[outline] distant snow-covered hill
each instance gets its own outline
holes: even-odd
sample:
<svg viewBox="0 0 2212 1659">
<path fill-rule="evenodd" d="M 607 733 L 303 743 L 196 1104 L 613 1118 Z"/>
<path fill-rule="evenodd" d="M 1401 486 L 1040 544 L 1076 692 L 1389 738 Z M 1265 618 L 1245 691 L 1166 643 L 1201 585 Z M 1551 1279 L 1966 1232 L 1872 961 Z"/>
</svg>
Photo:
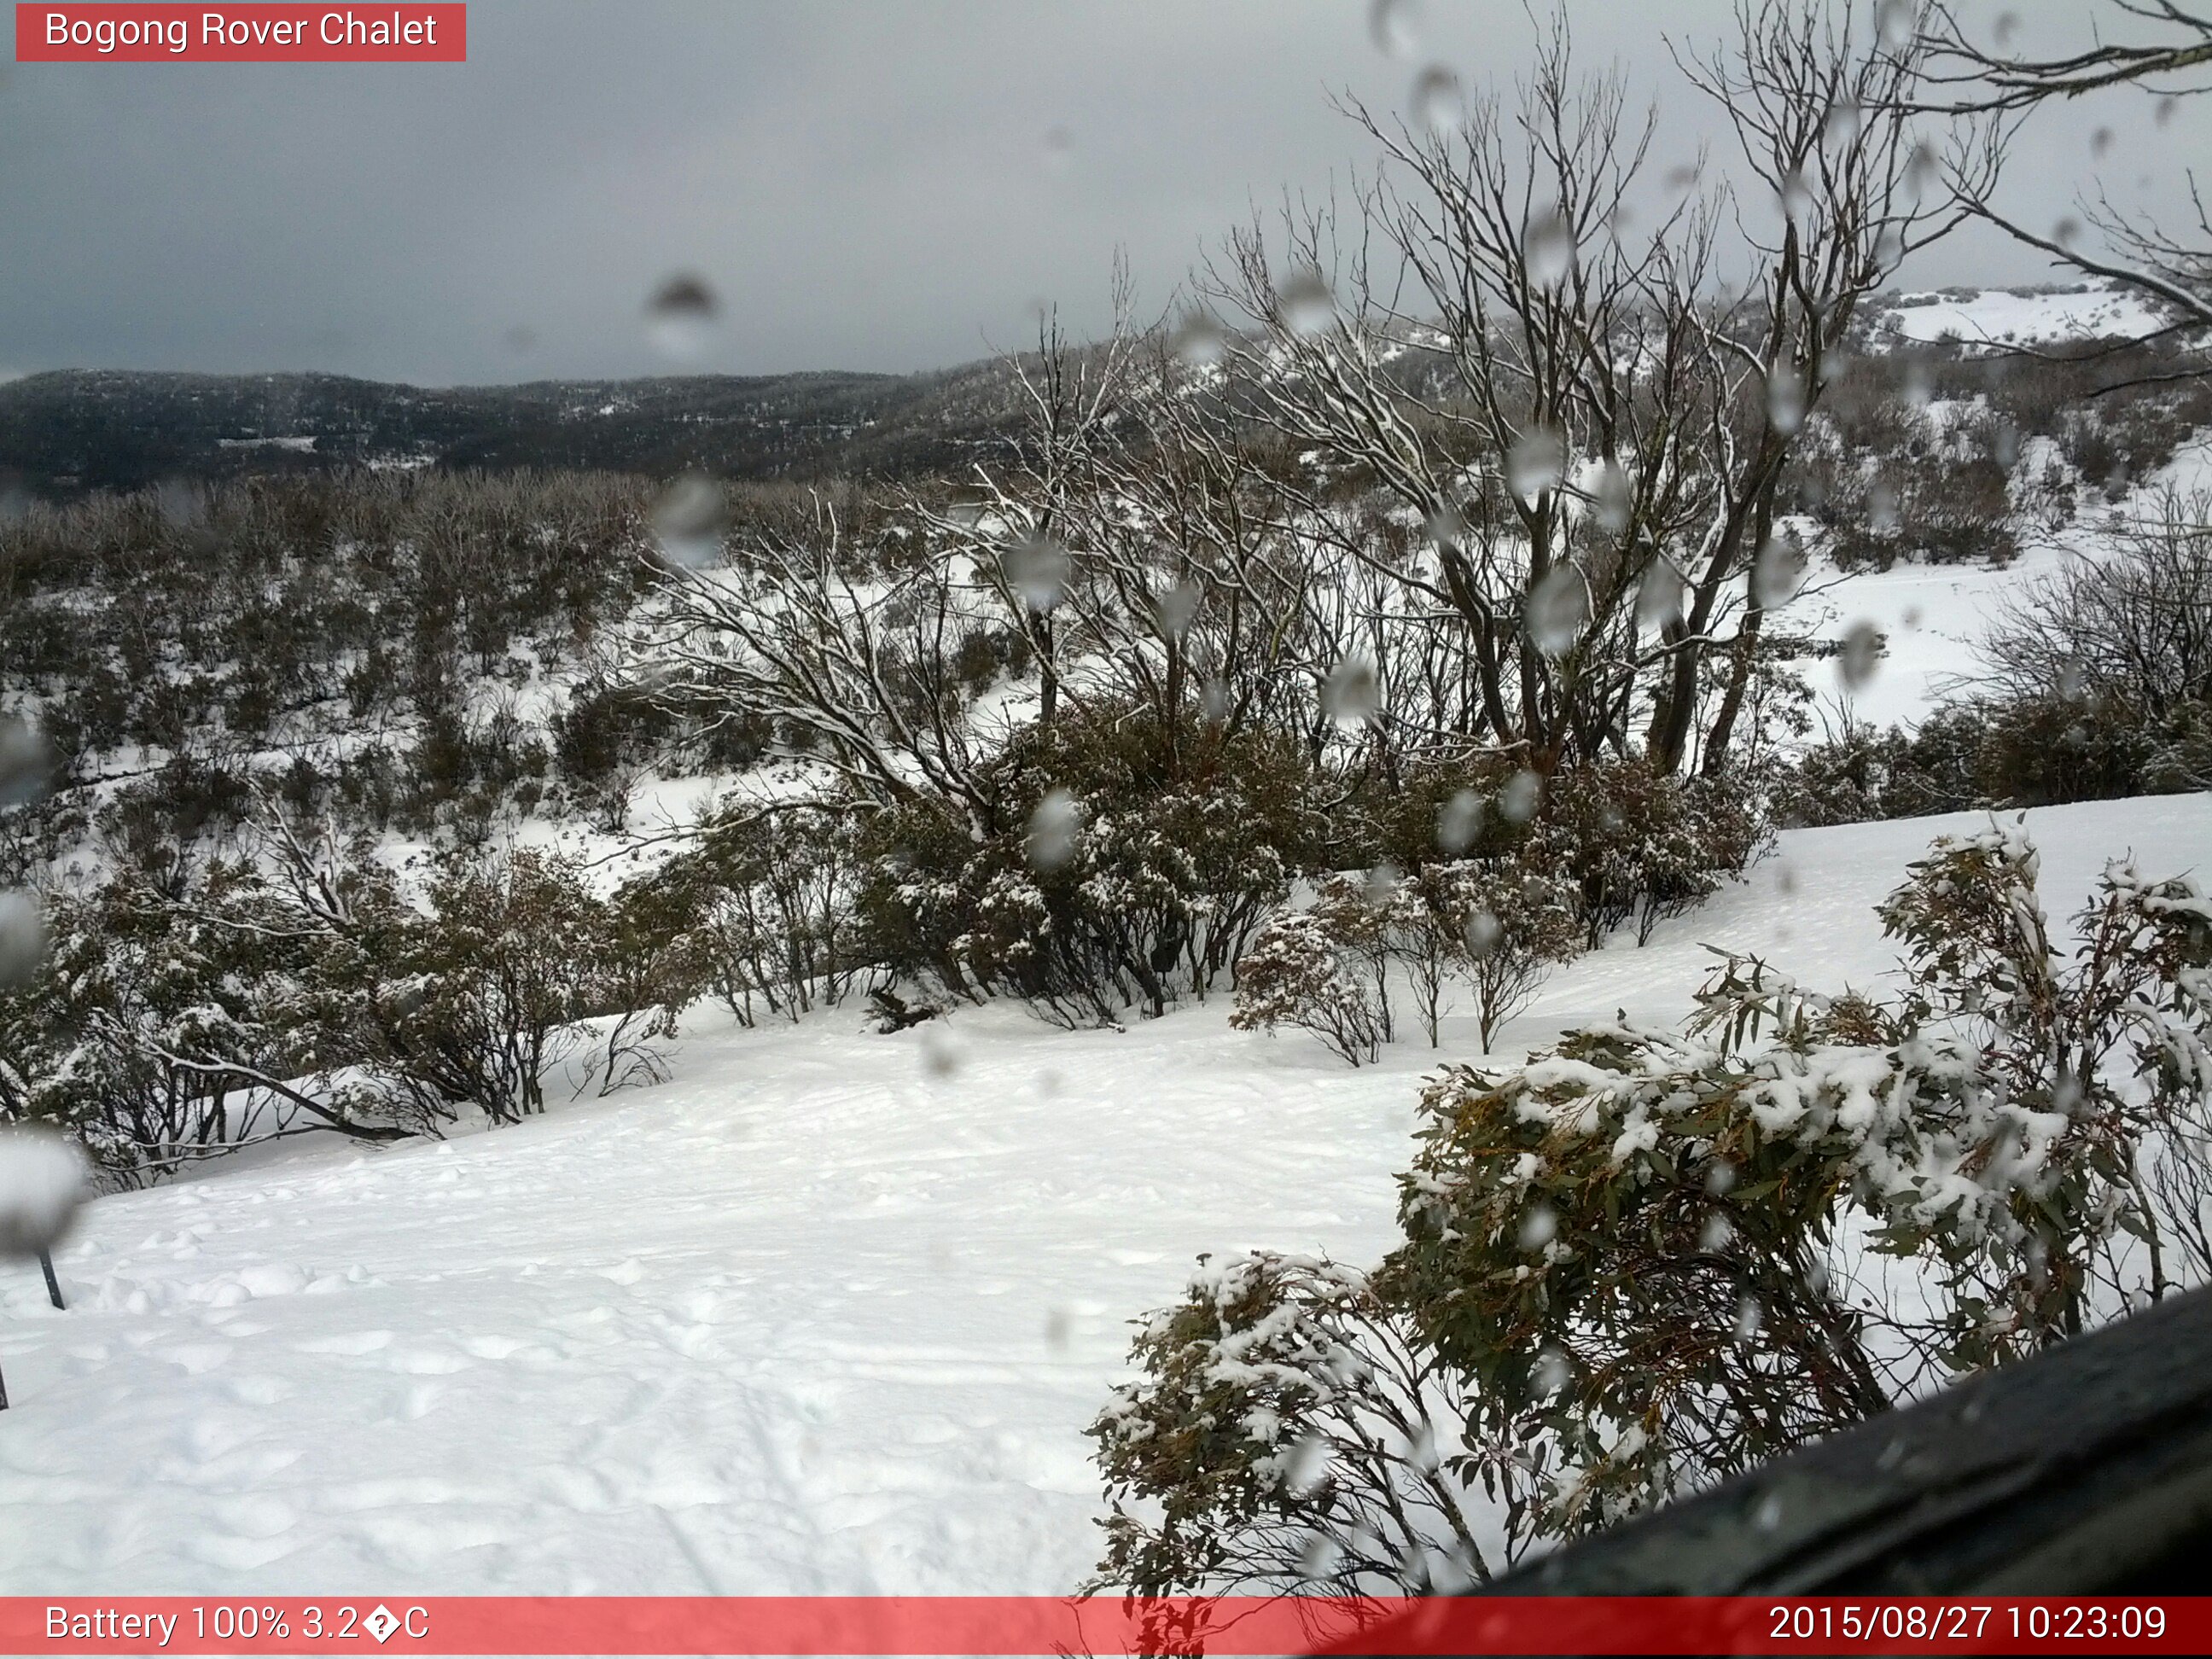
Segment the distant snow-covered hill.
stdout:
<svg viewBox="0 0 2212 1659">
<path fill-rule="evenodd" d="M 2138 292 L 2097 282 L 2069 288 L 1955 289 L 1884 296 L 1875 310 L 1870 331 L 1873 341 L 1955 342 L 1961 344 L 2017 346 L 2142 337 L 2164 326 L 2166 319 L 2156 304 Z"/>
</svg>

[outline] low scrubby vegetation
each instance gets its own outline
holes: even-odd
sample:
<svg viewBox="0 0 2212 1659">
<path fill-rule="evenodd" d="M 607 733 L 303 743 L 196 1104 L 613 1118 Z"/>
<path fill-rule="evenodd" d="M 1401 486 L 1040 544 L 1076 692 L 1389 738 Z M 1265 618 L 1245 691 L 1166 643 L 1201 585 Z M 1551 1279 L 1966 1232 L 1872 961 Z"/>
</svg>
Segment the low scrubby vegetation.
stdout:
<svg viewBox="0 0 2212 1659">
<path fill-rule="evenodd" d="M 2212 788 L 2212 495 L 2167 490 L 2139 516 L 2116 522 L 2094 556 L 2075 552 L 2057 569 L 2024 583 L 2008 597 L 1979 645 L 1980 663 L 1955 698 L 1932 712 L 1911 731 L 1855 729 L 1797 757 L 1778 789 L 1778 808 L 1789 821 L 1818 823 L 1908 817 L 1982 806 L 2031 806 Z"/>
<path fill-rule="evenodd" d="M 2212 1277 L 2203 1243 L 2212 1133 L 2212 903 L 2191 879 L 2154 879 L 2116 863 L 2071 925 L 2081 948 L 2058 949 L 2037 898 L 2037 854 L 2017 827 L 1940 840 L 1880 909 L 1906 969 L 1893 996 L 1813 992 L 1753 959 L 1724 960 L 1680 1031 L 1613 1024 L 1577 1030 L 1520 1065 L 1448 1066 L 1424 1087 L 1416 1156 L 1400 1183 L 1401 1244 L 1375 1268 L 1269 1254 L 1207 1261 L 1184 1300 L 1147 1322 L 1132 1355 L 1140 1371 L 1093 1426 L 1113 1504 L 1100 1584 L 1144 1593 L 1419 1594 L 1485 1579 L 1543 1543 L 1582 1534 L 1910 1399 L 1946 1376 L 2033 1352 L 2139 1302 Z"/>
</svg>

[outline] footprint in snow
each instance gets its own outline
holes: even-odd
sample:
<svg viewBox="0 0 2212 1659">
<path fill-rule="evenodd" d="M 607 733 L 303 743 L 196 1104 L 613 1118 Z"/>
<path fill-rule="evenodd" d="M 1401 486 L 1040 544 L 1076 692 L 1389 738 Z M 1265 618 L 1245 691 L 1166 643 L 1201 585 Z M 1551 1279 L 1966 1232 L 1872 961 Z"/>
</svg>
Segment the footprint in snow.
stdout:
<svg viewBox="0 0 2212 1659">
<path fill-rule="evenodd" d="M 233 1350 L 228 1343 L 206 1343 L 203 1344 L 185 1344 L 157 1351 L 157 1356 L 193 1375 L 204 1374 L 218 1367 L 229 1358 Z"/>
<path fill-rule="evenodd" d="M 465 1356 L 440 1350 L 416 1349 L 400 1351 L 392 1354 L 386 1363 L 390 1370 L 406 1375 L 434 1376 L 449 1375 L 469 1368 L 473 1362 Z"/>
<path fill-rule="evenodd" d="M 291 1395 L 292 1385 L 281 1377 L 265 1375 L 253 1375 L 234 1379 L 229 1386 L 231 1395 L 240 1404 L 260 1407 L 272 1406 Z"/>
</svg>

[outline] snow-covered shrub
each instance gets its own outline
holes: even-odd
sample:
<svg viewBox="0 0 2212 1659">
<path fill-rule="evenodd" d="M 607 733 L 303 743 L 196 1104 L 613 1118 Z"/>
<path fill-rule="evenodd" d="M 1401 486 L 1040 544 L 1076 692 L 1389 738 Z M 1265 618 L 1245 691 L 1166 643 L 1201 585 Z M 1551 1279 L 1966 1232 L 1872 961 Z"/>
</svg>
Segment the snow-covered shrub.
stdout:
<svg viewBox="0 0 2212 1659">
<path fill-rule="evenodd" d="M 1474 993 L 1480 1042 L 1489 1050 L 1502 1024 L 1524 1009 L 1556 965 L 1572 957 L 1583 942 L 1583 928 L 1578 915 L 1579 891 L 1571 879 L 1519 860 L 1480 862 L 1465 860 L 1425 868 L 1414 886 L 1437 938 L 1455 946 L 1449 963 L 1468 978 Z M 1435 1042 L 1434 1018 L 1428 1018 L 1431 1044 Z"/>
<path fill-rule="evenodd" d="M 1326 1584 L 1315 1562 L 1370 1559 L 1368 1516 L 1422 1492 L 1421 1543 L 1480 1574 L 1491 1565 L 1463 1547 L 1478 1512 L 1503 1534 L 1502 1559 L 1540 1539 L 1583 1532 L 1906 1400 L 1949 1374 L 2004 1362 L 2212 1273 L 2204 1154 L 2212 1146 L 2212 902 L 2189 880 L 2150 881 L 2115 862 L 2075 921 L 2072 957 L 2054 948 L 2035 895 L 2036 854 L 2014 825 L 1936 843 L 1879 912 L 1905 953 L 1904 989 L 1888 1001 L 1808 994 L 1755 960 L 1724 959 L 1681 1032 L 1609 1024 L 1579 1030 L 1519 1066 L 1452 1066 L 1425 1085 L 1419 1152 L 1400 1185 L 1403 1243 L 1370 1277 L 1255 1261 L 1210 1271 L 1136 1345 L 1143 1371 L 1094 1425 L 1114 1504 L 1104 1577 L 1161 1592 Z M 1336 1480 L 1364 1486 L 1358 1497 L 1277 1480 L 1278 1459 L 1313 1442 Z M 1359 1420 L 1389 1425 L 1391 1437 L 1342 1431 Z M 1364 1462 L 1324 1455 L 1347 1441 L 1366 1447 Z"/>
<path fill-rule="evenodd" d="M 639 779 L 672 732 L 675 720 L 662 702 L 639 688 L 601 682 L 579 687 L 550 723 L 552 759 L 576 799 L 606 831 L 620 832 L 627 819 L 630 797 Z"/>
<path fill-rule="evenodd" d="M 2212 778 L 2212 493 L 2167 490 L 2144 517 L 2116 528 L 2111 547 L 2098 559 L 2075 558 L 2008 597 L 1981 645 L 1991 731 L 1980 760 L 1984 791 L 1993 798 L 2029 805 L 2204 787 Z"/>
<path fill-rule="evenodd" d="M 1109 709 L 1021 732 L 987 771 L 990 809 L 982 821 L 943 800 L 921 799 L 878 816 L 869 830 L 876 854 L 860 897 L 874 959 L 899 975 L 936 981 L 957 995 L 1018 995 L 1054 1020 L 1072 1024 L 1109 1023 L 1133 1006 L 1156 1015 L 1182 995 L 1204 995 L 1229 973 L 1322 839 L 1313 781 L 1290 741 L 1257 729 L 1231 733 L 1190 720 L 1170 732 L 1137 712 L 1122 718 Z M 1053 857 L 1039 859 L 1029 830 L 1041 802 L 1059 791 L 1074 803 L 1073 817 Z"/>
<path fill-rule="evenodd" d="M 586 1011 L 600 1021 L 593 1052 L 586 1062 L 586 1074 L 597 1080 L 601 1097 L 629 1085 L 662 1082 L 669 1074 L 658 1044 L 676 1036 L 679 1016 L 713 983 L 714 969 L 696 914 L 684 890 L 648 876 L 627 884 L 607 901 L 579 918 L 580 926 L 598 923 L 589 964 Z"/>
<path fill-rule="evenodd" d="M 130 872 L 87 893 L 48 892 L 42 905 L 50 951 L 43 972 L 0 994 L 0 1121 L 45 1121 L 75 1134 L 110 1185 L 138 1186 L 258 1140 L 311 1129 L 334 1129 L 364 1139 L 388 1139 L 402 1131 L 360 1091 L 331 1085 L 298 1026 L 311 951 L 289 933 L 233 924 L 223 915 L 251 892 L 250 875 L 219 864 L 174 894 Z"/>
<path fill-rule="evenodd" d="M 1310 1031 L 1351 1066 L 1371 1063 L 1392 1036 L 1392 1018 L 1386 977 L 1396 895 L 1371 892 L 1365 883 L 1339 875 L 1325 881 L 1310 908 L 1276 918 L 1259 931 L 1248 953 L 1237 963 L 1237 995 L 1229 1023 L 1238 1030 L 1271 1031 L 1285 1024 Z"/>
<path fill-rule="evenodd" d="M 1586 941 L 1594 947 L 1623 923 L 1636 921 L 1640 944 L 1660 919 L 1685 911 L 1742 872 L 1766 849 L 1772 834 L 1764 788 L 1733 771 L 1716 777 L 1680 777 L 1662 774 L 1641 755 L 1563 769 L 1540 780 L 1510 756 L 1480 755 L 1417 769 L 1392 796 L 1370 805 L 1375 848 L 1399 868 L 1416 871 L 1437 860 L 1439 851 L 1453 858 L 1515 860 L 1522 875 L 1558 876 L 1573 882 Z"/>
<path fill-rule="evenodd" d="M 563 857 L 525 848 L 481 859 L 446 857 L 427 885 L 427 913 L 399 901 L 387 887 L 371 887 L 349 929 L 333 938 L 318 988 L 325 999 L 349 1000 L 357 1015 L 336 1029 L 349 1031 L 365 1068 L 404 1106 L 427 1121 L 449 1118 L 460 1104 L 474 1104 L 495 1122 L 511 1122 L 544 1109 L 544 1078 L 577 1044 L 574 1022 L 590 1012 L 601 908 L 574 865 Z M 325 1020 L 342 1018 L 331 1001 L 325 1002 Z"/>
<path fill-rule="evenodd" d="M 778 810 L 732 811 L 708 823 L 696 847 L 672 860 L 642 884 L 658 896 L 635 902 L 665 906 L 709 988 L 743 1024 L 752 1026 L 761 1011 L 793 1019 L 818 1004 L 840 1002 L 868 960 L 854 908 L 861 878 L 860 833 L 850 815 L 831 809 L 795 804 Z"/>
<path fill-rule="evenodd" d="M 1594 948 L 1615 928 L 1633 918 L 1640 945 L 1658 921 L 1686 911 L 1741 872 L 1768 846 L 1771 834 L 1757 793 L 1737 777 L 1677 779 L 1659 775 L 1641 757 L 1559 773 L 1550 780 L 1523 858 L 1534 866 L 1553 866 L 1577 884 L 1587 942 Z"/>
<path fill-rule="evenodd" d="M 1224 1593 L 1382 1594 L 1455 1589 L 1490 1571 L 1474 1537 L 1468 1493 L 1480 1474 L 1480 1459 L 1438 1447 L 1431 1425 L 1462 1415 L 1466 1376 L 1440 1366 L 1405 1316 L 1357 1270 L 1324 1260 L 1264 1254 L 1200 1265 L 1184 1302 L 1152 1317 L 1133 1349 L 1144 1378 L 1121 1389 L 1091 1428 L 1111 1504 L 1106 1555 L 1091 1589 L 1171 1596 L 1197 1587 Z"/>
<path fill-rule="evenodd" d="M 1934 710 L 1911 732 L 1893 726 L 1881 732 L 1855 723 L 1826 743 L 1806 748 L 1787 763 L 1775 767 L 1771 786 L 1773 815 L 1778 822 L 1795 826 L 1814 826 L 1923 816 L 1967 809 L 1984 802 L 1978 763 L 1989 728 L 1988 711 L 1978 703 L 1953 703 Z"/>
</svg>

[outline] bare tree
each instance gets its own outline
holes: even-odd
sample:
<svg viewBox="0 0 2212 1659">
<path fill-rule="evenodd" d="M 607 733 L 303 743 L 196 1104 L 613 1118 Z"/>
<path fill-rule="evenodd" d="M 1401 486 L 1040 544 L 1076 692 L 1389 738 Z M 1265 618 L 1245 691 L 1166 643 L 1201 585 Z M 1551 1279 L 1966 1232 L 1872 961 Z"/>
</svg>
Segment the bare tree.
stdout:
<svg viewBox="0 0 2212 1659">
<path fill-rule="evenodd" d="M 989 750 L 957 690 L 952 658 L 994 582 L 969 560 L 939 557 L 917 533 L 890 538 L 878 556 L 852 544 L 836 503 L 818 495 L 808 517 L 792 527 L 757 531 L 726 568 L 671 573 L 639 645 L 646 671 L 662 693 L 684 708 L 708 710 L 710 723 L 747 716 L 772 721 L 809 761 L 825 768 L 859 798 L 890 805 L 928 792 L 987 818 L 991 801 L 977 775 Z"/>
<path fill-rule="evenodd" d="M 2106 0 L 2116 21 L 2157 37 L 2128 41 L 2100 40 L 2081 52 L 2035 60 L 2009 54 L 2002 38 L 1987 43 L 1967 30 L 1948 3 L 1931 7 L 1922 33 L 1938 108 L 1955 114 L 2027 113 L 2046 103 L 2136 86 L 2157 99 L 2159 123 L 2165 125 L 2185 100 L 2202 94 L 2212 82 L 2177 83 L 2176 78 L 2212 69 L 2212 14 L 2185 8 L 2172 0 Z M 2080 204 L 2080 217 L 2103 239 L 2101 253 L 2080 246 L 2080 226 L 2063 223 L 2046 233 L 2032 230 L 1992 203 L 1987 189 L 1970 186 L 1961 195 L 1972 213 L 2077 270 L 2119 283 L 2164 301 L 2192 330 L 2212 325 L 2212 215 L 2192 169 L 2186 173 L 2193 224 L 2177 232 L 2149 216 L 2118 209 L 2100 187 Z"/>
<path fill-rule="evenodd" d="M 1754 190 L 1781 204 L 1781 228 L 1765 232 L 1725 185 L 1654 182 L 1647 165 L 1652 118 L 1629 111 L 1620 75 L 1577 76 L 1563 19 L 1512 95 L 1474 99 L 1456 124 L 1421 131 L 1346 106 L 1382 148 L 1383 167 L 1342 218 L 1334 208 L 1286 206 L 1273 232 L 1259 222 L 1237 233 L 1199 279 L 1200 293 L 1244 325 L 1230 349 L 1228 394 L 1240 411 L 1375 483 L 1427 534 L 1421 551 L 1353 531 L 1322 490 L 1306 503 L 1308 533 L 1400 586 L 1413 613 L 1455 619 L 1469 673 L 1462 740 L 1522 750 L 1540 770 L 1628 749 L 1633 720 L 1663 771 L 1728 763 L 1776 585 L 1752 580 L 1771 532 L 1780 474 L 1856 307 L 1908 253 L 1954 227 L 1961 211 L 1934 190 L 1942 172 L 1910 123 L 1919 56 L 1869 45 L 1861 8 L 1838 17 L 1795 0 L 1743 5 L 1730 46 L 1677 58 L 1690 80 L 1724 106 Z M 1978 180 L 1998 155 L 1977 127 L 1954 147 L 1955 176 Z M 1647 229 L 1632 222 L 1656 194 L 1667 203 Z"/>
<path fill-rule="evenodd" d="M 2008 594 L 1982 641 L 1983 683 L 2008 699 L 2092 698 L 2139 721 L 2156 721 L 2189 703 L 2212 705 L 2212 493 L 2167 490 L 2150 514 L 2118 528 L 2111 549 L 2094 560 L 2077 557 Z"/>
</svg>

